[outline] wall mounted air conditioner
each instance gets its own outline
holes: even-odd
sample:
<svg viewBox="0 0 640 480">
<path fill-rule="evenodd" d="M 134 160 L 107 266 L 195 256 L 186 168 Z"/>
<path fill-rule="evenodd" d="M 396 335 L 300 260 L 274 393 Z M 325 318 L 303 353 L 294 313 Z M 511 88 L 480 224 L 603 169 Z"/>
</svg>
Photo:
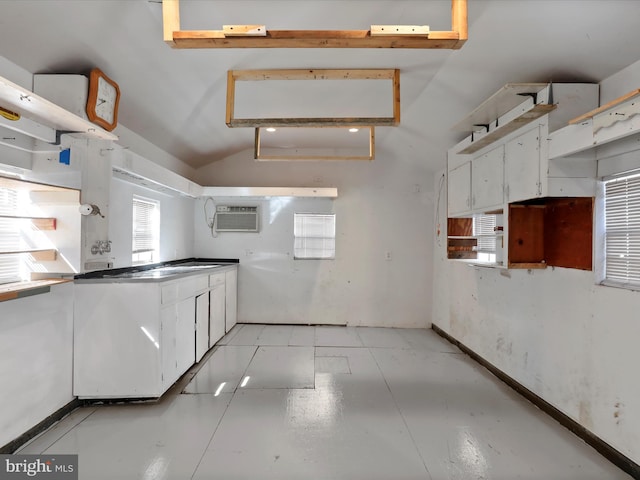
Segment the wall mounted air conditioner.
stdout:
<svg viewBox="0 0 640 480">
<path fill-rule="evenodd" d="M 215 228 L 216 232 L 259 232 L 259 210 L 257 206 L 241 206 L 219 205 L 216 207 Z"/>
</svg>

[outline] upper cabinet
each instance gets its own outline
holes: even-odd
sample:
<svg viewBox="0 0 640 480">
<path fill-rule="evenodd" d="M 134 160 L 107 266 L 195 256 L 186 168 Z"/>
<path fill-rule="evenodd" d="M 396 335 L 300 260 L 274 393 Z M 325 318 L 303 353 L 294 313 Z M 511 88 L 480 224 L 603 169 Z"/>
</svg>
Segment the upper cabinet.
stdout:
<svg viewBox="0 0 640 480">
<path fill-rule="evenodd" d="M 508 203 L 550 196 L 592 196 L 595 192 L 595 156 L 586 154 L 580 161 L 557 164 L 549 160 L 548 140 L 550 133 L 564 126 L 574 117 L 597 106 L 598 102 L 598 84 L 542 84 L 530 83 L 526 84 L 508 84 L 472 112 L 454 128 L 458 130 L 470 132 L 468 136 L 448 151 L 448 205 L 450 218 L 503 210 Z"/>
</svg>

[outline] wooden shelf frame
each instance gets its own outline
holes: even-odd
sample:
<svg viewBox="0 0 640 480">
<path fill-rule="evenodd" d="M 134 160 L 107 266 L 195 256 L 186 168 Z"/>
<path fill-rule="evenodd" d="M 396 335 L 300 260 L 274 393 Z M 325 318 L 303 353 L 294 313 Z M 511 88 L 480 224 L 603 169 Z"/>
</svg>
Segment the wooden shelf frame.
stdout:
<svg viewBox="0 0 640 480">
<path fill-rule="evenodd" d="M 57 249 L 21 249 L 23 250 L 5 251 L 0 251 L 0 255 L 8 255 L 29 254 L 36 262 L 51 261 L 55 261 L 57 258 Z"/>
<path fill-rule="evenodd" d="M 375 159 L 375 127 L 364 127 L 369 130 L 368 141 L 368 155 L 302 155 L 292 153 L 273 155 L 263 153 L 261 127 L 255 128 L 254 159 L 258 161 L 334 161 L 357 160 L 371 161 Z M 311 127 L 314 128 L 334 128 L 338 129 L 351 127 L 351 125 L 347 127 Z M 304 151 L 304 146 L 299 148 Z"/>
<path fill-rule="evenodd" d="M 212 48 L 386 48 L 421 49 L 460 49 L 468 38 L 468 23 L 467 0 L 452 0 L 452 29 L 448 31 L 431 31 L 426 35 L 416 35 L 400 33 L 396 35 L 372 35 L 371 30 L 267 30 L 259 35 L 248 33 L 242 36 L 235 33 L 231 35 L 223 30 L 180 30 L 179 0 L 163 0 L 163 35 L 165 43 L 177 49 Z"/>
<path fill-rule="evenodd" d="M 358 127 L 397 126 L 400 122 L 400 69 L 272 69 L 270 70 L 228 70 L 227 77 L 226 114 L 225 121 L 228 127 L 318 127 L 329 126 Z M 290 118 L 235 118 L 235 85 L 237 81 L 267 81 L 270 80 L 392 80 L 392 93 L 393 113 L 391 117 L 322 117 Z"/>
<path fill-rule="evenodd" d="M 5 219 L 25 220 L 29 220 L 34 227 L 39 230 L 56 230 L 57 224 L 56 218 L 46 217 L 34 217 L 22 216 L 4 215 L 0 215 L 0 219 L 4 218 Z"/>
</svg>

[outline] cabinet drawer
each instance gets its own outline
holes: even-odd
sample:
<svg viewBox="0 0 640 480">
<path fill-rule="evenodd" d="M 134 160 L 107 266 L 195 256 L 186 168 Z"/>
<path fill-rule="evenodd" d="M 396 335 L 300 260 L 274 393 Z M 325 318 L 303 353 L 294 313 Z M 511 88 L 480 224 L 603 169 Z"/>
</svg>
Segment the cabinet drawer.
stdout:
<svg viewBox="0 0 640 480">
<path fill-rule="evenodd" d="M 212 287 L 225 284 L 225 274 L 223 273 L 217 273 L 219 274 L 214 274 L 209 276 L 209 286 Z"/>
<path fill-rule="evenodd" d="M 203 291 L 208 289 L 208 277 L 205 275 L 200 275 L 198 276 L 188 277 L 163 286 L 161 292 L 161 304 L 171 304 L 183 299 L 195 296 Z"/>
</svg>

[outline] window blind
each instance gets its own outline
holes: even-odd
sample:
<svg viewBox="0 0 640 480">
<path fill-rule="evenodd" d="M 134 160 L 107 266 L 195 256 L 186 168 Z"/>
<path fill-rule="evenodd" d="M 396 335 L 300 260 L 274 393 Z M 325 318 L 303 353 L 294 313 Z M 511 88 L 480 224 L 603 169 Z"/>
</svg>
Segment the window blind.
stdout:
<svg viewBox="0 0 640 480">
<path fill-rule="evenodd" d="M 133 224 L 132 247 L 132 253 L 136 254 L 148 252 L 153 252 L 156 248 L 157 213 L 158 205 L 157 203 L 140 199 L 134 197 L 133 202 Z"/>
<path fill-rule="evenodd" d="M 640 286 L 640 174 L 636 174 L 612 179 L 605 182 L 605 276 L 606 280 L 625 285 Z"/>
<path fill-rule="evenodd" d="M 496 225 L 496 215 L 480 215 L 473 217 L 473 236 L 477 237 L 477 246 L 476 248 L 478 252 L 488 253 L 492 253 L 496 252 L 496 237 L 494 229 Z"/>
<path fill-rule="evenodd" d="M 331 259 L 335 258 L 335 214 L 304 214 L 294 213 L 294 258 L 299 259 Z"/>
<path fill-rule="evenodd" d="M 0 218 L 0 251 L 7 251 L 18 250 L 22 248 L 22 242 L 20 234 L 16 226 L 15 220 L 4 218 Z M 16 255 L 0 255 L 0 283 L 7 283 L 20 281 L 21 258 L 20 253 Z M 12 189 L 0 187 L 0 215 L 18 215 L 18 191 Z"/>
</svg>

